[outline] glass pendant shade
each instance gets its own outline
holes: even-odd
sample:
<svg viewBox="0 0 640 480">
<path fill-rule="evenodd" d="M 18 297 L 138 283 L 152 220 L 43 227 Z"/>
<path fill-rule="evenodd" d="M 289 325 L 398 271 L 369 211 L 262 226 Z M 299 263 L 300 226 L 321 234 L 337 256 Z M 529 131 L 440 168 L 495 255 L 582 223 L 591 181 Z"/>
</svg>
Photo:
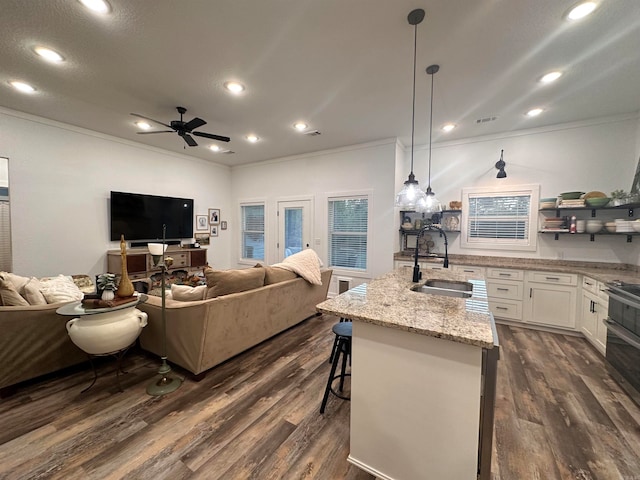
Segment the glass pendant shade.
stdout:
<svg viewBox="0 0 640 480">
<path fill-rule="evenodd" d="M 396 195 L 396 206 L 397 206 L 406 210 L 418 210 L 426 201 L 426 194 L 421 188 L 413 173 L 410 173 L 408 180 L 404 182 L 404 185 L 401 191 Z"/>
<path fill-rule="evenodd" d="M 427 187 L 427 190 L 425 194 L 425 203 L 423 207 L 420 211 L 424 213 L 438 213 L 442 211 L 442 205 L 435 195 L 435 194 L 431 189 L 431 187 Z"/>
</svg>

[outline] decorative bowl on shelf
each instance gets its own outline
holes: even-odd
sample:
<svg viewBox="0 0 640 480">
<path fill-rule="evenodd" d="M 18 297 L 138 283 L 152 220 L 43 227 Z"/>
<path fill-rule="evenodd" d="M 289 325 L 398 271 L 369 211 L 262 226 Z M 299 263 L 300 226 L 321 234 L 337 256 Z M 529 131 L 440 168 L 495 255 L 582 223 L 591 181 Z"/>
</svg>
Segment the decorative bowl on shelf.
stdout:
<svg viewBox="0 0 640 480">
<path fill-rule="evenodd" d="M 571 200 L 580 199 L 584 192 L 565 192 L 560 194 L 561 198 L 564 200 Z"/>
<path fill-rule="evenodd" d="M 606 230 L 610 233 L 614 233 L 617 231 L 615 222 L 606 222 L 605 225 Z M 640 225 L 639 223 L 639 227 L 640 229 Z"/>
<path fill-rule="evenodd" d="M 600 208 L 604 207 L 610 202 L 610 198 L 606 197 L 589 197 L 591 198 L 587 198 L 585 202 L 587 206 L 591 207 Z"/>
<path fill-rule="evenodd" d="M 608 196 L 603 192 L 597 191 L 593 191 L 586 193 L 583 197 L 584 199 L 597 198 L 604 198 Z"/>
<path fill-rule="evenodd" d="M 599 220 L 587 220 L 586 224 L 585 229 L 587 233 L 597 233 L 601 231 L 603 227 L 603 222 Z"/>
</svg>

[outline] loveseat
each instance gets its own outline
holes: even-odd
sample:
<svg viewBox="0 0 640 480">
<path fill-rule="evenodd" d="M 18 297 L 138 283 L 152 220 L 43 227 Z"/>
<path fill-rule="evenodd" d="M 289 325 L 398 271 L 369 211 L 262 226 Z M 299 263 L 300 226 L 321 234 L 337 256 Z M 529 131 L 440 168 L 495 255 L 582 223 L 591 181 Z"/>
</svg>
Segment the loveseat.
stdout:
<svg viewBox="0 0 640 480">
<path fill-rule="evenodd" d="M 87 355 L 69 340 L 65 325 L 69 318 L 56 314 L 58 308 L 71 300 L 67 298 L 63 301 L 54 301 L 65 296 L 54 295 L 50 289 L 46 297 L 55 303 L 43 303 L 32 305 L 22 305 L 0 306 L 0 393 L 0 397 L 6 396 L 14 391 L 13 385 L 87 361 Z M 93 282 L 87 275 L 75 275 L 65 278 L 72 281 L 80 292 L 89 293 L 94 290 Z M 0 288 L 6 288 L 7 283 L 19 282 L 20 277 L 13 274 L 3 275 Z M 43 283 L 58 277 L 38 279 Z M 15 291 L 23 291 L 24 285 Z M 82 293 L 79 293 L 77 298 L 82 298 Z"/>
<path fill-rule="evenodd" d="M 166 299 L 167 359 L 196 375 L 196 379 L 201 378 L 207 370 L 316 314 L 315 306 L 326 299 L 332 273 L 330 269 L 319 270 L 321 284 L 315 285 L 292 273 L 293 278 L 282 280 L 282 276 L 266 274 L 266 285 L 235 293 L 222 292 L 213 298 L 194 301 L 180 301 L 173 299 Z M 148 314 L 148 323 L 141 333 L 140 342 L 142 348 L 155 354 L 162 355 L 162 313 L 160 297 L 150 296 L 146 302 L 137 307 Z M 215 289 L 208 280 L 210 294 Z M 265 267 L 266 272 L 276 272 Z"/>
</svg>

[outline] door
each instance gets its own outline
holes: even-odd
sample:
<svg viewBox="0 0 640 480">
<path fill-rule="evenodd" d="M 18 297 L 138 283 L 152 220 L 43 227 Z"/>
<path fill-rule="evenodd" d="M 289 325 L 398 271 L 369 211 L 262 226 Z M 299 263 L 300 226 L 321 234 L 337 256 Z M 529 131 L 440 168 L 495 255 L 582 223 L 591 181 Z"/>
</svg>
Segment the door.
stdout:
<svg viewBox="0 0 640 480">
<path fill-rule="evenodd" d="M 295 201 L 278 201 L 278 240 L 277 244 L 278 260 L 280 262 L 287 257 L 311 246 L 311 200 L 299 200 Z"/>
</svg>

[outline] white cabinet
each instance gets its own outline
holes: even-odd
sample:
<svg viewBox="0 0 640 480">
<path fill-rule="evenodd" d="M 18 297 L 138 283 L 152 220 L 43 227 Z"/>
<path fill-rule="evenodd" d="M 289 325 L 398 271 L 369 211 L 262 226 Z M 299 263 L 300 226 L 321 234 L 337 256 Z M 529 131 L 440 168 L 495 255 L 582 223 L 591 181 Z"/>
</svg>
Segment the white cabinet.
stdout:
<svg viewBox="0 0 640 480">
<path fill-rule="evenodd" d="M 606 348 L 606 327 L 604 323 L 608 313 L 608 298 L 604 292 L 605 285 L 586 276 L 583 279 L 581 314 L 580 323 L 580 330 L 591 343 L 604 355 Z"/>
<path fill-rule="evenodd" d="M 575 329 L 576 325 L 577 295 L 577 275 L 571 274 L 534 271 L 526 273 L 525 282 L 524 321 L 530 323 L 562 328 L 567 329 Z"/>
<path fill-rule="evenodd" d="M 475 266 L 457 265 L 453 265 L 450 267 L 453 271 L 462 273 L 468 275 L 472 275 L 478 278 L 484 278 L 485 274 L 485 270 L 484 267 Z"/>
<path fill-rule="evenodd" d="M 487 294 L 489 301 L 489 307 L 495 318 L 516 321 L 523 321 L 523 312 L 524 272 L 520 270 L 488 267 L 486 277 Z"/>
</svg>

